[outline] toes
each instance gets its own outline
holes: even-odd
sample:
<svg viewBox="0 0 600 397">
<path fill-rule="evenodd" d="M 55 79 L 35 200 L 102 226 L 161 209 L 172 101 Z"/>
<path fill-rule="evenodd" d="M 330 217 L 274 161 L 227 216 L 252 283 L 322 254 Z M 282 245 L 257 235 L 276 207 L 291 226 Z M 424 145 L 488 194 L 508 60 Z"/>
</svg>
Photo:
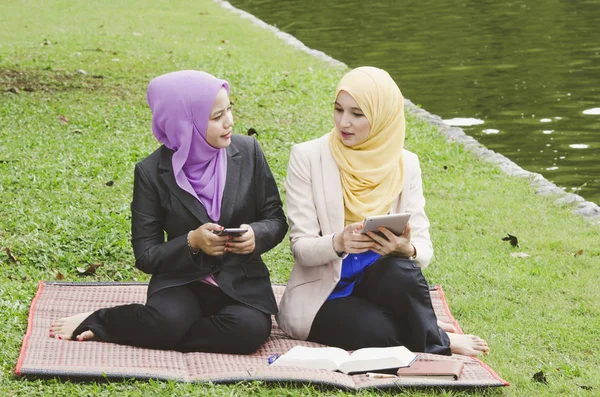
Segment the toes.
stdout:
<svg viewBox="0 0 600 397">
<path fill-rule="evenodd" d="M 88 330 L 86 331 L 85 331 L 76 337 L 76 340 L 79 341 L 86 341 L 95 339 L 95 335 L 92 331 Z"/>
</svg>

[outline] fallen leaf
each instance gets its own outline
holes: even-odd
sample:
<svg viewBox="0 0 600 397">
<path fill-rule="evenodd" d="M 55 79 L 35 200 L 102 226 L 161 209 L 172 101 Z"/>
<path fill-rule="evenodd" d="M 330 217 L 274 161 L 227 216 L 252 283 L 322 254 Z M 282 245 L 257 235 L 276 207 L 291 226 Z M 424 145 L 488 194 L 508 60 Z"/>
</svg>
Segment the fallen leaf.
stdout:
<svg viewBox="0 0 600 397">
<path fill-rule="evenodd" d="M 247 135 L 250 136 L 254 135 L 258 135 L 258 132 L 253 128 L 249 128 L 247 132 Z"/>
<path fill-rule="evenodd" d="M 115 185 L 114 184 L 114 181 L 111 180 L 107 182 L 106 181 L 105 185 L 110 187 L 111 186 Z"/>
<path fill-rule="evenodd" d="M 83 75 L 87 75 L 87 72 L 86 71 L 82 69 L 79 69 L 75 71 L 75 73 Z"/>
<path fill-rule="evenodd" d="M 96 273 L 96 269 L 101 266 L 103 265 L 101 264 L 96 263 L 94 264 L 89 265 L 87 269 L 85 269 L 81 267 L 77 267 L 77 271 L 78 271 L 80 275 L 93 275 Z"/>
<path fill-rule="evenodd" d="M 519 247 L 519 245 L 517 237 L 507 233 L 507 237 L 503 237 L 502 240 L 505 241 L 509 241 L 512 247 Z"/>
<path fill-rule="evenodd" d="M 41 46 L 47 46 L 52 44 L 49 40 L 45 39 L 41 44 Z"/>
<path fill-rule="evenodd" d="M 63 115 L 59 115 L 58 118 L 59 122 L 65 125 L 69 123 L 69 121 L 67 117 Z"/>
<path fill-rule="evenodd" d="M 539 371 L 533 375 L 533 380 L 537 382 L 547 384 L 547 379 L 543 371 Z"/>
<path fill-rule="evenodd" d="M 73 133 L 81 134 L 83 131 L 80 129 L 73 129 L 72 132 Z"/>
<path fill-rule="evenodd" d="M 577 384 L 577 386 L 585 390 L 593 390 L 594 388 L 593 386 L 583 385 L 581 385 Z"/>
<path fill-rule="evenodd" d="M 7 254 L 9 258 L 12 262 L 17 262 L 18 260 L 13 254 L 10 248 L 9 247 L 5 247 L 4 249 Z"/>
<path fill-rule="evenodd" d="M 64 280 L 65 278 L 65 277 L 59 270 L 56 275 L 56 279 L 59 280 Z"/>
<path fill-rule="evenodd" d="M 220 41 L 224 44 L 229 44 L 229 40 L 225 39 L 223 39 Z"/>
<path fill-rule="evenodd" d="M 199 15 L 209 15 L 209 13 L 207 12 L 200 12 Z"/>
<path fill-rule="evenodd" d="M 133 35 L 136 36 L 142 36 L 143 34 L 144 33 L 137 32 L 133 32 Z"/>
<path fill-rule="evenodd" d="M 583 249 L 581 249 L 575 253 L 574 256 L 575 257 L 583 255 Z"/>
<path fill-rule="evenodd" d="M 7 93 L 8 92 L 15 94 L 19 94 L 19 89 L 15 87 L 10 87 L 12 88 L 7 89 Z"/>
<path fill-rule="evenodd" d="M 530 257 L 530 255 L 526 253 L 522 252 L 514 252 L 510 254 L 513 257 L 521 258 L 525 258 Z"/>
</svg>

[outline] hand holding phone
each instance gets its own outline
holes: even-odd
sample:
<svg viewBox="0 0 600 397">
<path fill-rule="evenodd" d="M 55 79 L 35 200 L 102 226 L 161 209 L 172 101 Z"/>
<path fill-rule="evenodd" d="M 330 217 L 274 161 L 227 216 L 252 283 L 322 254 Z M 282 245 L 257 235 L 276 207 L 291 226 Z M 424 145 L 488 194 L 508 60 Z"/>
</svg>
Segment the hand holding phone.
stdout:
<svg viewBox="0 0 600 397">
<path fill-rule="evenodd" d="M 217 235 L 222 236 L 228 235 L 236 237 L 240 236 L 247 232 L 249 230 L 246 228 L 225 228 L 219 231 L 215 230 L 212 232 Z"/>
<path fill-rule="evenodd" d="M 251 226 L 247 224 L 243 224 L 238 228 L 226 228 L 220 231 L 219 238 L 223 238 L 223 236 L 228 239 L 225 243 L 225 253 L 238 254 L 251 254 L 254 250 L 256 246 L 254 232 Z"/>
</svg>

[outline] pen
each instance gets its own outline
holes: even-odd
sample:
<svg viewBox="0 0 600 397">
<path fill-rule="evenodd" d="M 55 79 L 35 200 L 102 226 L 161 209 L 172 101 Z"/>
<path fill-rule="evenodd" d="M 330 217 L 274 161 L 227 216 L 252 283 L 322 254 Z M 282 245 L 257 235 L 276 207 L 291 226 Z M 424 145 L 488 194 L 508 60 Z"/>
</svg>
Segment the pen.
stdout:
<svg viewBox="0 0 600 397">
<path fill-rule="evenodd" d="M 388 378 L 396 378 L 397 376 L 392 374 L 376 373 L 370 373 L 370 372 L 365 375 L 369 378 L 377 379 Z"/>
<path fill-rule="evenodd" d="M 275 354 L 268 357 L 268 364 L 273 364 L 280 356 L 280 354 Z"/>
</svg>

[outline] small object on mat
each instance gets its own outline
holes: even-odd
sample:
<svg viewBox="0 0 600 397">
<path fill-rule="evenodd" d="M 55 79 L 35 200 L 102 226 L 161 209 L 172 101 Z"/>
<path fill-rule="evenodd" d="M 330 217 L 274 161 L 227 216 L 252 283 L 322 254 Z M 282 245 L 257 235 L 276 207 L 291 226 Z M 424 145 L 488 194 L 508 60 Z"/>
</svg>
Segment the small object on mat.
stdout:
<svg viewBox="0 0 600 397">
<path fill-rule="evenodd" d="M 397 375 L 391 374 L 379 373 L 375 373 L 369 372 L 365 374 L 368 378 L 375 379 L 395 378 L 397 378 Z"/>
<path fill-rule="evenodd" d="M 461 361 L 451 359 L 434 361 L 425 359 L 419 357 L 411 366 L 397 369 L 397 375 L 400 377 L 414 379 L 427 379 L 450 380 L 454 381 L 459 379 L 464 367 L 464 363 Z"/>
</svg>

